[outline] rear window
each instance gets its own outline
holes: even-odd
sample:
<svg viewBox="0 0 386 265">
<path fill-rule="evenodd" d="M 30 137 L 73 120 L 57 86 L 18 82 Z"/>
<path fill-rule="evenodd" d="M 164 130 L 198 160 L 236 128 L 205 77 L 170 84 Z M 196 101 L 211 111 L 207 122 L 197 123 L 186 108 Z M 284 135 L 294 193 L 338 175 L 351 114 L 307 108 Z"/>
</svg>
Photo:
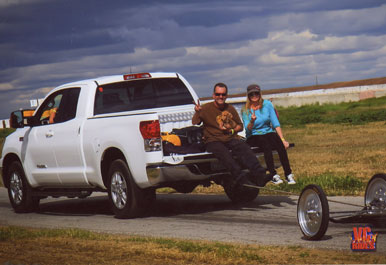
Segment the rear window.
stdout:
<svg viewBox="0 0 386 265">
<path fill-rule="evenodd" d="M 160 78 L 158 79 L 146 79 L 120 82 L 108 84 L 98 87 L 96 94 L 94 108 L 94 114 L 101 114 L 134 110 L 155 108 L 191 104 L 193 99 L 187 88 L 181 80 L 177 78 Z"/>
</svg>

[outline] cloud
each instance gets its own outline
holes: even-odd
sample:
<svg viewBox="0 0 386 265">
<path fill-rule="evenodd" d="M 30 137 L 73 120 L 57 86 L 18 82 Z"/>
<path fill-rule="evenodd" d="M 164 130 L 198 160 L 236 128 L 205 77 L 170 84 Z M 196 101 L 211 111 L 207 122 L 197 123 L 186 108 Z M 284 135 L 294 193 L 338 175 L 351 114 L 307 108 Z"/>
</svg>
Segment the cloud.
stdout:
<svg viewBox="0 0 386 265">
<path fill-rule="evenodd" d="M 0 8 L 4 8 L 14 6 L 18 6 L 26 4 L 33 4 L 35 3 L 47 1 L 48 0 L 0 0 Z"/>
<path fill-rule="evenodd" d="M 0 91 L 3 90 L 10 90 L 14 88 L 10 83 L 3 83 L 1 84 L 0 82 Z"/>
<path fill-rule="evenodd" d="M 333 35 L 345 36 L 355 34 L 382 34 L 385 32 L 379 28 L 386 23 L 386 5 L 379 2 L 376 7 L 372 7 L 360 9 L 354 9 L 347 5 L 346 8 L 341 8 L 337 10 L 317 10 L 310 12 L 288 12 L 275 15 L 268 18 L 270 29 L 275 31 L 285 29 L 298 32 L 301 31 L 309 30 L 313 33 L 326 36 Z"/>
<path fill-rule="evenodd" d="M 28 97 L 43 97 L 49 89 L 64 83 L 106 75 L 148 71 L 177 71 L 184 75 L 202 97 L 210 95 L 213 84 L 220 81 L 227 82 L 231 92 L 239 92 L 250 83 L 258 82 L 264 89 L 314 84 L 316 74 L 320 83 L 384 76 L 385 63 L 386 19 L 386 4 L 378 0 L 352 0 L 328 1 L 323 0 L 223 1 L 144 1 L 133 4 L 120 0 L 107 2 L 99 0 L 64 0 L 50 1 L 36 0 L 32 1 L 0 1 L 0 36 L 7 36 L 0 39 L 0 100 L 7 103 L 13 101 L 12 106 L 0 107 L 0 115 L 8 115 L 10 107 L 15 107 Z"/>
</svg>

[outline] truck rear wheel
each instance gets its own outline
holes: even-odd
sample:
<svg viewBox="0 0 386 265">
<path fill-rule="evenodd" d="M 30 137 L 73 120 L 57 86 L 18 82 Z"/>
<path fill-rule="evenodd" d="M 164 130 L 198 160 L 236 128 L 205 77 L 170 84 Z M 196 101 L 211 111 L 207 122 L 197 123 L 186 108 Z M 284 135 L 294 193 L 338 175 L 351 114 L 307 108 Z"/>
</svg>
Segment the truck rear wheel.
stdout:
<svg viewBox="0 0 386 265">
<path fill-rule="evenodd" d="M 120 159 L 116 159 L 118 160 L 113 161 L 110 167 L 108 174 L 109 178 L 109 182 L 108 193 L 111 206 L 116 218 L 131 218 L 140 216 L 143 213 L 146 202 L 145 193 L 138 187 L 134 181 L 130 172 L 125 162 Z"/>
<path fill-rule="evenodd" d="M 10 202 L 13 208 L 16 213 L 24 213 L 36 211 L 38 209 L 40 198 L 32 196 L 32 189 L 26 179 L 24 170 L 22 166 L 19 161 L 14 161 L 10 166 L 8 172 L 8 194 Z"/>
</svg>

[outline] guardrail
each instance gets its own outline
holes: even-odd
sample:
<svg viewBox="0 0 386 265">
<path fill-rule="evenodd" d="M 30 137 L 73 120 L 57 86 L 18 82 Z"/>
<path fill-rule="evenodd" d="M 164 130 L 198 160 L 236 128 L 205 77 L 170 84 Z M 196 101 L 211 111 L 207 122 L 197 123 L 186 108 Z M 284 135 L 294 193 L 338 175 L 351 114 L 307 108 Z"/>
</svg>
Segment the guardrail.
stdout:
<svg viewBox="0 0 386 265">
<path fill-rule="evenodd" d="M 343 102 L 354 102 L 370 98 L 376 98 L 386 96 L 386 84 L 382 84 L 378 85 L 371 85 L 352 87 L 345 87 L 330 89 L 320 89 L 316 90 L 292 92 L 275 94 L 265 94 L 263 97 L 272 101 L 275 106 L 289 107 L 290 106 L 299 106 L 318 103 L 321 104 L 330 103 L 335 104 Z M 236 105 L 245 103 L 245 96 L 242 97 L 228 98 L 227 102 Z"/>
<path fill-rule="evenodd" d="M 5 119 L 7 120 L 0 120 L 0 129 L 6 128 L 10 128 L 9 119 Z"/>
</svg>

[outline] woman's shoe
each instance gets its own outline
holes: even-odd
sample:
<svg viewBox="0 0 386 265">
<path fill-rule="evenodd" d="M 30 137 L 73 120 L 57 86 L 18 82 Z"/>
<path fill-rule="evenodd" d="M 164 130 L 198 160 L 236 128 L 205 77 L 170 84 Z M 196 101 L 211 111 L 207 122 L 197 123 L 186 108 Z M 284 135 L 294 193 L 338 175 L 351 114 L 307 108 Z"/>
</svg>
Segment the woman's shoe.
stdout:
<svg viewBox="0 0 386 265">
<path fill-rule="evenodd" d="M 283 183 L 283 181 L 278 174 L 277 174 L 273 176 L 271 181 L 272 181 L 273 184 L 277 185 Z"/>
<path fill-rule="evenodd" d="M 290 174 L 287 176 L 286 175 L 286 179 L 289 185 L 293 185 L 297 183 L 296 182 L 294 179 L 294 175 L 292 173 Z"/>
</svg>

